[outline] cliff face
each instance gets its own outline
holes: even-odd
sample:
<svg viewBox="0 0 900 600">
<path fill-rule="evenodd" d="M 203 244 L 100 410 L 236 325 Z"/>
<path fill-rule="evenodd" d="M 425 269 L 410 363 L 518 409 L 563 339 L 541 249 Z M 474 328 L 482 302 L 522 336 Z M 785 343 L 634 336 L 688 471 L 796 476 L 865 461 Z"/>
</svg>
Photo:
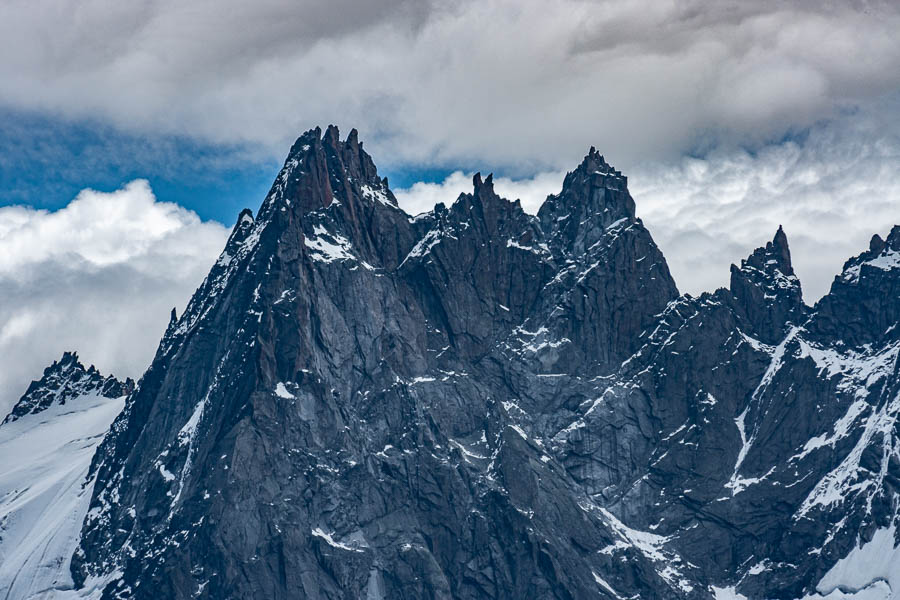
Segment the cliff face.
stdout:
<svg viewBox="0 0 900 600">
<path fill-rule="evenodd" d="M 353 132 L 343 142 L 332 126 L 300 136 L 256 217 L 244 210 L 222 254 L 180 318 L 174 318 L 152 363 L 93 460 L 96 486 L 71 569 L 77 585 L 104 583 L 106 597 L 467 598 L 711 597 L 713 587 L 736 587 L 751 597 L 800 597 L 864 533 L 889 524 L 895 512 L 897 372 L 898 322 L 900 268 L 893 270 L 899 230 L 847 265 L 828 296 L 813 308 L 803 306 L 784 231 L 733 270 L 731 288 L 696 298 L 679 296 L 664 259 L 635 212 L 625 179 L 593 149 L 534 217 L 494 193 L 491 177 L 475 176 L 472 192 L 413 219 L 404 213 Z"/>
</svg>

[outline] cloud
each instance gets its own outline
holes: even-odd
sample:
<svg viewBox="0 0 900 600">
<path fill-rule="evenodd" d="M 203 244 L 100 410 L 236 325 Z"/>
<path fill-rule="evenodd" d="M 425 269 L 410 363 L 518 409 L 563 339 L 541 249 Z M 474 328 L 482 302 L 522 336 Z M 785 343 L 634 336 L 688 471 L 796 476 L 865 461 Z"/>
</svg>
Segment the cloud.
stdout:
<svg viewBox="0 0 900 600">
<path fill-rule="evenodd" d="M 137 180 L 110 194 L 84 190 L 62 210 L 51 212 L 20 206 L 0 207 L 0 298 L 0 353 L 5 359 L 0 375 L 0 413 L 5 414 L 33 378 L 39 377 L 42 369 L 66 350 L 76 349 L 84 361 L 119 376 L 139 377 L 149 364 L 173 306 L 181 310 L 223 247 L 228 232 L 219 223 L 202 221 L 194 213 L 174 204 L 157 201 L 146 181 Z"/>
<path fill-rule="evenodd" d="M 217 143 L 249 144 L 270 155 L 280 155 L 301 129 L 329 122 L 359 127 L 375 153 L 397 164 L 436 164 L 471 168 L 482 162 L 521 175 L 564 168 L 592 143 L 628 169 L 642 160 L 670 159 L 687 150 L 737 144 L 763 144 L 826 119 L 845 118 L 847 107 L 866 107 L 900 86 L 900 4 L 888 1 L 829 3 L 791 1 L 661 2 L 657 0 L 458 0 L 438 3 L 395 0 L 378 2 L 204 1 L 187 4 L 171 0 L 120 3 L 100 0 L 61 5 L 52 0 L 3 2 L 0 17 L 0 104 L 76 117 L 97 117 L 129 130 L 186 135 Z M 900 128 L 895 117 L 886 126 Z"/>
<path fill-rule="evenodd" d="M 694 294 L 728 284 L 728 265 L 745 257 L 754 248 L 771 239 L 779 224 L 784 226 L 791 247 L 794 266 L 803 286 L 806 302 L 814 302 L 827 292 L 835 275 L 839 273 L 844 261 L 868 248 L 870 237 L 877 232 L 885 237 L 891 226 L 900 222 L 900 179 L 898 175 L 900 137 L 883 132 L 878 121 L 856 121 L 851 129 L 829 125 L 813 128 L 805 138 L 767 146 L 754 153 L 745 151 L 715 152 L 702 159 L 684 158 L 669 165 L 649 165 L 634 172 L 628 181 L 639 212 L 664 252 L 681 289 Z"/>
<path fill-rule="evenodd" d="M 414 215 L 431 210 L 439 201 L 450 206 L 461 193 L 471 193 L 473 188 L 472 178 L 474 174 L 455 171 L 440 182 L 417 182 L 409 188 L 394 190 L 399 205 L 409 214 Z M 495 191 L 500 195 L 511 200 L 520 199 L 526 212 L 535 213 L 548 195 L 559 192 L 565 172 L 545 172 L 526 179 L 514 179 L 506 177 L 493 178 Z"/>
<path fill-rule="evenodd" d="M 773 237 L 778 225 L 784 225 L 791 247 L 794 266 L 802 284 L 806 301 L 812 303 L 825 294 L 846 260 L 866 249 L 872 234 L 886 235 L 892 225 L 900 222 L 900 178 L 898 174 L 900 138 L 883 131 L 879 120 L 858 120 L 850 127 L 827 124 L 814 127 L 802 138 L 769 145 L 751 153 L 745 150 L 716 151 L 701 159 L 688 157 L 661 163 L 646 163 L 629 172 L 629 188 L 636 202 L 637 211 L 663 251 L 680 290 L 694 295 L 728 285 L 730 264 L 737 263 Z M 395 193 L 402 207 L 413 213 L 429 209 L 436 201 L 450 203 L 462 192 L 472 192 L 471 175 L 456 171 L 440 183 L 419 183 Z M 559 192 L 564 172 L 548 172 L 524 179 L 495 178 L 496 193 L 510 199 L 521 198 L 526 211 L 535 213 L 547 195 Z"/>
</svg>

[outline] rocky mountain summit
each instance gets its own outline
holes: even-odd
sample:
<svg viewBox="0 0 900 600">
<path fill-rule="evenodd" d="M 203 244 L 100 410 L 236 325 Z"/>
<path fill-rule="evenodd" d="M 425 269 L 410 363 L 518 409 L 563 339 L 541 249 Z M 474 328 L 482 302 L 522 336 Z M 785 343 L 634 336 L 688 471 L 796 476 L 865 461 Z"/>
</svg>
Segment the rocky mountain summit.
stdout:
<svg viewBox="0 0 900 600">
<path fill-rule="evenodd" d="M 730 287 L 696 297 L 680 295 L 660 251 L 636 213 L 625 179 L 594 148 L 534 216 L 495 193 L 491 177 L 474 176 L 472 191 L 415 218 L 404 213 L 353 130 L 344 141 L 333 126 L 300 136 L 255 218 L 249 209 L 241 213 L 224 250 L 180 317 L 174 315 L 151 364 L 95 454 L 88 479 L 95 485 L 71 568 L 75 587 L 109 598 L 620 598 L 887 598 L 900 591 L 900 552 L 894 549 L 898 507 L 900 379 L 900 227 L 846 264 L 827 295 L 813 307 L 804 304 L 784 230 L 733 269 Z"/>
<path fill-rule="evenodd" d="M 134 387 L 134 381 L 129 378 L 123 382 L 110 375 L 105 377 L 92 365 L 87 368 L 79 361 L 77 353 L 66 351 L 60 358 L 45 369 L 41 379 L 33 381 L 2 423 L 9 423 L 29 414 L 36 414 L 56 405 L 64 405 L 68 402 L 83 396 L 97 395 L 107 398 L 116 398 L 130 393 Z"/>
<path fill-rule="evenodd" d="M 76 548 L 81 527 L 90 502 L 93 480 L 87 478 L 94 451 L 125 404 L 125 397 L 135 386 L 130 379 L 122 382 L 111 376 L 104 377 L 92 366 L 85 368 L 74 352 L 67 352 L 45 369 L 41 379 L 33 382 L 7 418 L 0 425 L 0 598 L 15 599 L 79 597 L 74 591 L 70 570 L 70 560 Z"/>
</svg>

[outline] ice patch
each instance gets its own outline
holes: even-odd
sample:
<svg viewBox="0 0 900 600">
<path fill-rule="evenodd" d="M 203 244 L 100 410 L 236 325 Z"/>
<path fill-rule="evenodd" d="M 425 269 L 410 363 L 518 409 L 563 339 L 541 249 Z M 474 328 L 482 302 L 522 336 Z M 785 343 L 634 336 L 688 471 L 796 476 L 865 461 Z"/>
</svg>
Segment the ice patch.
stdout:
<svg viewBox="0 0 900 600">
<path fill-rule="evenodd" d="M 748 598 L 742 594 L 738 593 L 734 587 L 720 588 L 715 586 L 711 586 L 712 592 L 713 590 L 715 600 L 748 600 Z"/>
<path fill-rule="evenodd" d="M 400 264 L 398 268 L 403 266 L 410 258 L 415 258 L 423 256 L 430 252 L 433 247 L 441 241 L 441 233 L 437 229 L 433 229 L 426 234 L 412 249 Z"/>
<path fill-rule="evenodd" d="M 523 245 L 512 239 L 508 239 L 506 244 L 507 248 L 514 248 L 534 253 L 535 254 L 542 254 L 549 253 L 549 249 L 545 243 L 541 243 L 536 246 L 531 246 Z"/>
<path fill-rule="evenodd" d="M 865 419 L 862 433 L 854 447 L 838 466 L 819 481 L 804 501 L 794 518 L 803 517 L 816 506 L 826 507 L 841 503 L 862 492 L 869 490 L 867 512 L 871 510 L 873 495 L 879 493 L 888 471 L 888 465 L 893 456 L 896 461 L 897 451 L 892 440 L 900 408 L 900 393 L 888 403 L 872 413 Z M 879 444 L 881 452 L 879 470 L 874 473 L 861 466 L 863 455 L 872 444 Z M 866 477 L 859 477 L 860 472 L 866 473 Z"/>
<path fill-rule="evenodd" d="M 741 492 L 748 486 L 759 482 L 773 471 L 774 467 L 764 477 L 746 478 L 739 475 L 740 468 L 755 440 L 756 431 L 748 435 L 745 419 L 749 411 L 749 406 L 734 420 L 739 432 L 742 445 L 736 460 L 732 475 L 725 487 L 732 490 L 732 496 Z M 783 364 L 787 347 L 801 329 L 795 325 L 772 352 L 770 363 L 760 382 L 752 394 L 750 403 L 754 405 L 761 395 L 768 387 Z"/>
<path fill-rule="evenodd" d="M 369 200 L 376 201 L 387 206 L 394 208 L 399 208 L 394 204 L 392 203 L 385 192 L 367 185 L 360 186 L 363 197 Z"/>
<path fill-rule="evenodd" d="M 604 579 L 599 576 L 596 572 L 592 571 L 592 574 L 595 581 L 600 586 L 615 598 L 620 599 L 622 598 Z"/>
<path fill-rule="evenodd" d="M 604 554 L 612 554 L 618 550 L 630 547 L 635 548 L 652 561 L 666 564 L 663 568 L 657 572 L 670 586 L 678 588 L 689 593 L 693 588 L 674 564 L 681 563 L 681 558 L 671 552 L 665 551 L 665 545 L 670 538 L 649 532 L 633 529 L 627 526 L 608 510 L 601 507 L 593 507 L 604 516 L 613 530 L 622 538 L 615 543 L 599 551 Z"/>
<path fill-rule="evenodd" d="M 232 259 L 231 255 L 227 251 L 223 251 L 216 263 L 217 266 L 223 267 L 227 267 L 231 263 Z"/>
<path fill-rule="evenodd" d="M 361 553 L 365 551 L 360 548 L 351 546 L 349 545 L 335 540 L 332 533 L 328 533 L 319 527 L 314 528 L 310 533 L 314 536 L 322 539 L 332 547 L 348 551 Z"/>
<path fill-rule="evenodd" d="M 289 392 L 283 382 L 278 382 L 276 386 L 275 391 L 276 396 L 285 399 L 295 399 L 295 396 Z"/>
<path fill-rule="evenodd" d="M 733 496 L 743 490 L 745 486 L 745 482 L 743 478 L 739 477 L 738 472 L 752 444 L 752 440 L 748 440 L 746 432 L 745 421 L 749 408 L 745 408 L 742 412 L 734 421 L 739 433 L 742 445 L 737 457 L 733 472 L 729 482 L 724 487 L 732 489 Z"/>
<path fill-rule="evenodd" d="M 175 479 L 175 475 L 167 470 L 163 464 L 159 464 L 158 467 L 160 473 L 166 482 L 170 482 Z"/>
<path fill-rule="evenodd" d="M 314 226 L 314 233 L 316 237 L 306 237 L 304 243 L 311 251 L 311 257 L 315 260 L 327 263 L 346 260 L 356 260 L 356 258 L 351 252 L 352 247 L 349 241 L 345 238 L 336 233 L 330 232 L 320 225 Z"/>
</svg>

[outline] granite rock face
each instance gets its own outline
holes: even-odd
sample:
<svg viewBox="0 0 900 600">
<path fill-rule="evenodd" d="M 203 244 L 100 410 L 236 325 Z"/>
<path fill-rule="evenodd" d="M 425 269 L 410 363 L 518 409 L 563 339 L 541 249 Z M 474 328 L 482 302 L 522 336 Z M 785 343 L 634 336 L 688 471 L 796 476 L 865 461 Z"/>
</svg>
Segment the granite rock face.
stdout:
<svg viewBox="0 0 900 600">
<path fill-rule="evenodd" d="M 93 460 L 93 497 L 71 569 L 77 586 L 104 586 L 105 598 L 712 598 L 719 587 L 754 598 L 797 598 L 812 592 L 831 565 L 896 517 L 898 460 L 900 273 L 900 228 L 847 264 L 828 295 L 814 307 L 804 306 L 784 231 L 732 270 L 731 287 L 698 297 L 680 296 L 660 251 L 636 214 L 625 178 L 593 149 L 534 217 L 494 192 L 491 176 L 475 175 L 472 192 L 413 219 L 402 211 L 353 131 L 344 141 L 333 126 L 300 136 L 257 215 L 243 211 L 221 255 L 179 319 L 175 314 L 156 355 Z"/>
<path fill-rule="evenodd" d="M 33 381 L 2 423 L 13 422 L 26 415 L 39 413 L 54 405 L 61 405 L 85 395 L 97 395 L 108 398 L 116 398 L 129 394 L 134 388 L 134 381 L 129 378 L 123 382 L 111 375 L 105 377 L 92 365 L 86 369 L 79 360 L 76 352 L 65 352 L 63 356 L 45 369 L 41 379 Z"/>
</svg>

